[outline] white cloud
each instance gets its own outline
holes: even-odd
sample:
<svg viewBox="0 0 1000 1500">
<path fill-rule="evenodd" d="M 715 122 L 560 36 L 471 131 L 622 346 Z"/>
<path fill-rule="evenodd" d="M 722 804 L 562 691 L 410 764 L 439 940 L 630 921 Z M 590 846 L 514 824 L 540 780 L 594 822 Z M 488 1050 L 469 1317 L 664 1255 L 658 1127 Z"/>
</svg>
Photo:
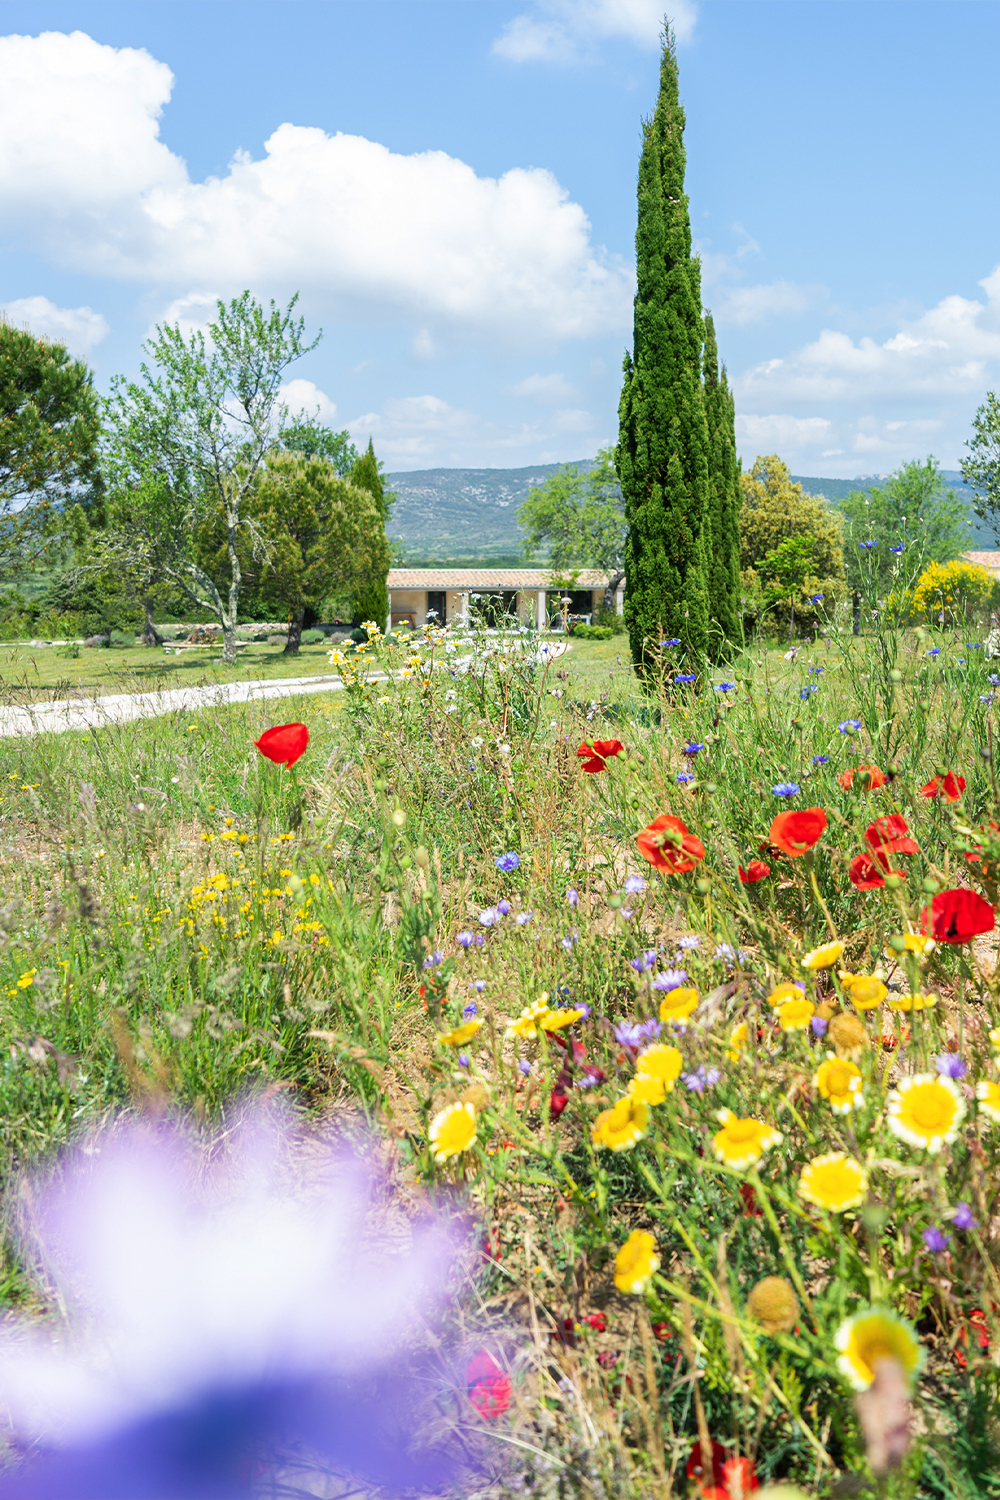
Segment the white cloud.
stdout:
<svg viewBox="0 0 1000 1500">
<path fill-rule="evenodd" d="M 507 23 L 492 45 L 493 53 L 513 62 L 540 61 L 567 64 L 592 56 L 597 42 L 608 37 L 623 37 L 647 48 L 658 46 L 664 18 L 663 0 L 536 0 L 533 6 Z M 692 35 L 697 15 L 695 0 L 674 0 L 665 8 L 678 40 L 685 41 Z"/>
<path fill-rule="evenodd" d="M 513 467 L 533 463 L 569 461 L 597 450 L 593 437 L 582 441 L 576 434 L 590 430 L 593 422 L 588 413 L 557 412 L 544 423 L 498 423 L 469 410 L 456 407 L 436 396 L 428 394 L 387 400 L 381 410 L 368 411 L 345 424 L 359 447 L 373 437 L 378 455 L 390 470 L 438 467 Z"/>
<path fill-rule="evenodd" d="M 572 399 L 576 394 L 575 389 L 560 372 L 547 375 L 533 374 L 512 387 L 514 395 L 556 404 Z"/>
<path fill-rule="evenodd" d="M 558 430 L 568 432 L 585 432 L 590 431 L 594 424 L 594 420 L 589 412 L 579 409 L 564 409 L 556 412 L 555 417 L 555 425 Z"/>
<path fill-rule="evenodd" d="M 717 324 L 744 326 L 777 317 L 797 315 L 808 310 L 826 297 L 826 288 L 807 286 L 785 281 L 746 287 L 733 287 L 724 291 L 713 312 Z"/>
<path fill-rule="evenodd" d="M 787 357 L 772 359 L 754 366 L 735 383 L 738 399 L 744 404 L 766 402 L 886 402 L 914 396 L 936 400 L 952 395 L 975 396 L 990 379 L 989 366 L 1000 359 L 1000 265 L 979 283 L 987 294 L 985 302 L 952 294 L 914 319 L 906 321 L 895 335 L 881 343 L 868 336 L 855 342 L 848 334 L 824 328 L 816 340 Z"/>
<path fill-rule="evenodd" d="M 288 408 L 290 415 L 294 417 L 303 412 L 310 416 L 317 415 L 320 421 L 328 425 L 333 425 L 337 412 L 337 406 L 326 394 L 311 381 L 299 377 L 281 385 L 279 392 L 280 399 Z"/>
<path fill-rule="evenodd" d="M 40 295 L 9 301 L 3 311 L 14 326 L 26 325 L 31 332 L 65 344 L 71 353 L 79 357 L 84 357 L 109 334 L 110 328 L 104 317 L 87 306 L 71 309 L 59 307 L 46 297 Z"/>
<path fill-rule="evenodd" d="M 764 416 L 736 414 L 736 429 L 738 445 L 744 453 L 763 454 L 820 447 L 829 441 L 832 424 L 828 419 L 820 417 L 800 418 L 785 414 L 773 414 Z"/>
<path fill-rule="evenodd" d="M 438 150 L 403 156 L 364 138 L 285 123 L 272 132 L 261 160 L 237 153 L 225 175 L 192 183 L 182 160 L 159 141 L 159 116 L 172 88 L 171 71 L 141 50 L 110 48 L 77 33 L 0 38 L 0 220 L 31 247 L 76 270 L 189 289 L 263 287 L 276 297 L 301 288 L 305 302 L 335 316 L 412 321 L 431 345 L 461 337 L 525 347 L 628 329 L 631 309 L 632 267 L 591 245 L 589 220 L 551 173 L 541 168 L 512 168 L 497 179 L 480 177 L 467 164 Z"/>
</svg>

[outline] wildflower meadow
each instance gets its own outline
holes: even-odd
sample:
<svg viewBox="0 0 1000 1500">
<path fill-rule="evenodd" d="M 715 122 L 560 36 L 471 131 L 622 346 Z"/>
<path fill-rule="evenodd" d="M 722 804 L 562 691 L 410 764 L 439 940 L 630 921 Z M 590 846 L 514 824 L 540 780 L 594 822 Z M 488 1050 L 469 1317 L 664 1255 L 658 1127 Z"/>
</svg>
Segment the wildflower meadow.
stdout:
<svg viewBox="0 0 1000 1500">
<path fill-rule="evenodd" d="M 210 1163 L 227 1160 L 239 1108 L 284 1112 L 289 1181 L 335 1142 L 378 1169 L 377 1236 L 422 1237 L 419 1264 L 439 1265 L 441 1305 L 399 1361 L 422 1358 L 409 1438 L 452 1459 L 451 1468 L 367 1474 L 352 1492 L 558 1497 L 985 1496 L 1000 1494 L 997 1351 L 1000 1346 L 1000 1032 L 995 921 L 1000 850 L 994 704 L 1000 673 L 972 627 L 908 630 L 875 616 L 860 637 L 832 627 L 792 650 L 750 644 L 713 669 L 664 639 L 645 688 L 609 651 L 589 674 L 585 643 L 558 657 L 534 632 L 454 628 L 395 633 L 334 654 L 343 692 L 284 700 L 280 724 L 254 703 L 4 744 L 2 941 L 5 1053 L 0 1077 L 7 1191 L 2 1285 L 9 1318 L 58 1342 L 75 1325 L 33 1206 L 63 1147 L 129 1120 L 154 1136 L 181 1124 Z M 294 1455 L 259 1453 L 233 1477 L 233 1493 L 343 1495 L 357 1454 L 321 1461 L 312 1428 Z M 399 1276 L 361 1292 L 351 1338 L 381 1337 L 411 1294 Z M 296 1289 L 326 1318 L 304 1238 L 270 1269 L 282 1298 Z M 238 1219 L 256 1256 L 279 1213 Z M 457 1258 L 427 1248 L 426 1217 L 444 1224 Z M 31 1446 L 7 1451 L 8 1493 Z"/>
</svg>

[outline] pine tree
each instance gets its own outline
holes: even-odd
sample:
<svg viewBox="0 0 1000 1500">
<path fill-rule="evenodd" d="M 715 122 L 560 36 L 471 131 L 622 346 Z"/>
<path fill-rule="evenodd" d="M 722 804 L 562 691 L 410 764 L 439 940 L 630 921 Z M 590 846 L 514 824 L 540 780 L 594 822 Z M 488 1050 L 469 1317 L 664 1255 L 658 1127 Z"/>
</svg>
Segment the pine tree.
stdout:
<svg viewBox="0 0 1000 1500">
<path fill-rule="evenodd" d="M 740 542 L 738 522 L 741 497 L 735 435 L 735 411 L 724 365 L 720 375 L 714 323 L 710 314 L 705 314 L 704 396 L 709 442 L 709 465 L 712 490 L 710 527 L 711 539 L 707 575 L 709 601 L 712 617 L 721 636 L 717 645 L 742 640 L 739 566 Z"/>
<path fill-rule="evenodd" d="M 674 37 L 668 29 L 664 37 L 659 98 L 653 117 L 644 122 L 638 186 L 637 291 L 634 306 L 634 353 L 625 359 L 616 463 L 624 494 L 629 531 L 626 553 L 625 615 L 636 670 L 648 667 L 650 646 L 664 637 L 678 637 L 692 657 L 704 656 L 710 645 L 710 612 L 706 574 L 712 489 L 709 468 L 709 443 L 701 379 L 702 322 L 699 263 L 692 258 L 688 201 L 684 191 L 684 112 L 680 105 Z"/>
<path fill-rule="evenodd" d="M 375 498 L 384 536 L 387 509 L 385 489 L 371 438 L 367 450 L 358 458 L 353 467 L 350 478 L 352 485 L 369 493 Z M 355 600 L 355 617 L 361 620 L 372 620 L 383 626 L 389 615 L 389 599 L 385 574 L 380 574 L 370 579 Z"/>
</svg>

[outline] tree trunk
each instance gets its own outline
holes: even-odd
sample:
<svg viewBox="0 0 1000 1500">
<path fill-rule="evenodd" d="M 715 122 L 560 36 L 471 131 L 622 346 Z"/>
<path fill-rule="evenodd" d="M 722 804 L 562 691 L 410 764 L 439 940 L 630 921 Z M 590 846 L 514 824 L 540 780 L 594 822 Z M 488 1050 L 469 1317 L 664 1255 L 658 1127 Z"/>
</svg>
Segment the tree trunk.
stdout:
<svg viewBox="0 0 1000 1500">
<path fill-rule="evenodd" d="M 164 639 L 157 630 L 152 620 L 152 603 L 149 596 L 144 596 L 141 601 L 144 609 L 144 626 L 140 638 L 141 645 L 149 647 L 160 646 L 164 645 Z"/>
<path fill-rule="evenodd" d="M 790 621 L 788 633 L 788 642 L 791 643 L 794 637 L 795 629 L 795 598 L 793 593 L 790 597 Z"/>
<path fill-rule="evenodd" d="M 855 590 L 853 594 L 853 604 L 852 629 L 854 636 L 861 636 L 861 601 L 859 591 Z"/>
<path fill-rule="evenodd" d="M 224 618 L 222 622 L 224 646 L 222 660 L 226 665 L 234 665 L 237 660 L 235 626 L 231 619 Z"/>
<path fill-rule="evenodd" d="M 301 604 L 290 614 L 287 641 L 283 654 L 297 655 L 299 651 L 301 637 L 306 611 L 305 604 Z"/>
<path fill-rule="evenodd" d="M 624 570 L 619 570 L 609 576 L 604 592 L 603 609 L 612 613 L 616 611 L 615 596 L 618 588 L 625 576 Z"/>
</svg>

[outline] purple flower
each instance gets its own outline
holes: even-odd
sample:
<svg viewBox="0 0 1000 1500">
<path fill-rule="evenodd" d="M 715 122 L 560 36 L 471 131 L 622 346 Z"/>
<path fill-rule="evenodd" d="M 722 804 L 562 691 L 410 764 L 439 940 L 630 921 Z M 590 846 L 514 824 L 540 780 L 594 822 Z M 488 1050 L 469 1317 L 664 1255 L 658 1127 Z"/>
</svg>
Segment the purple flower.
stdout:
<svg viewBox="0 0 1000 1500">
<path fill-rule="evenodd" d="M 814 1015 L 811 1019 L 810 1025 L 813 1033 L 817 1037 L 823 1037 L 826 1033 L 828 1029 L 829 1023 L 828 1019 L 822 1016 Z"/>
<path fill-rule="evenodd" d="M 940 653 L 940 648 L 932 647 L 925 654 L 933 658 L 937 657 Z"/>
<path fill-rule="evenodd" d="M 629 894 L 639 894 L 645 890 L 647 884 L 645 880 L 640 876 L 633 875 L 628 877 L 624 884 L 624 891 Z"/>
<path fill-rule="evenodd" d="M 692 934 L 683 937 L 678 940 L 678 948 L 684 950 L 697 949 L 700 945 L 700 936 Z"/>
<path fill-rule="evenodd" d="M 823 601 L 824 595 L 821 593 L 811 597 L 811 602 L 815 605 L 817 605 Z"/>
<path fill-rule="evenodd" d="M 444 956 L 442 950 L 435 950 L 425 957 L 423 964 L 423 969 L 430 969 L 439 965 L 442 961 Z"/>
<path fill-rule="evenodd" d="M 472 945 L 474 940 L 473 935 L 470 931 L 463 931 L 457 934 L 456 939 L 457 944 L 463 949 L 467 949 Z"/>
<path fill-rule="evenodd" d="M 579 899 L 577 890 L 571 887 L 568 887 L 566 893 L 566 900 L 568 905 L 572 908 L 576 907 Z"/>
<path fill-rule="evenodd" d="M 643 973 L 655 968 L 657 961 L 657 954 L 655 950 L 647 950 L 645 953 L 630 960 L 631 967 L 639 973 Z"/>
<path fill-rule="evenodd" d="M 939 1075 L 956 1080 L 963 1078 L 967 1071 L 967 1066 L 963 1059 L 955 1053 L 946 1053 L 936 1058 L 936 1065 Z"/>
<path fill-rule="evenodd" d="M 688 977 L 687 971 L 682 969 L 671 969 L 662 972 L 653 979 L 652 987 L 660 992 L 670 991 L 687 983 Z"/>
<path fill-rule="evenodd" d="M 634 912 L 634 908 L 622 906 L 619 910 L 619 914 L 626 920 L 630 919 Z"/>
<path fill-rule="evenodd" d="M 960 1201 L 953 1214 L 951 1221 L 954 1227 L 961 1230 L 967 1230 L 977 1227 L 978 1222 L 973 1216 L 969 1205 L 964 1201 Z"/>
<path fill-rule="evenodd" d="M 496 908 L 487 908 L 480 912 L 479 920 L 482 925 L 488 927 L 493 925 L 497 922 L 499 914 Z"/>
<path fill-rule="evenodd" d="M 655 1020 L 649 1020 L 640 1023 L 630 1022 L 622 1022 L 615 1026 L 614 1031 L 615 1038 L 619 1045 L 635 1049 L 641 1047 L 644 1042 L 658 1037 L 662 1029 L 661 1023 Z"/>
<path fill-rule="evenodd" d="M 703 1093 L 706 1087 L 713 1087 L 718 1081 L 721 1076 L 720 1070 L 714 1067 L 708 1068 L 702 1063 L 697 1069 L 692 1072 L 681 1074 L 681 1079 L 687 1089 L 694 1092 Z"/>
<path fill-rule="evenodd" d="M 516 918 L 516 924 L 523 926 L 530 922 L 533 914 L 531 910 L 527 910 L 518 914 Z"/>
<path fill-rule="evenodd" d="M 520 1059 L 518 1063 L 518 1070 L 522 1075 L 527 1076 L 531 1070 L 531 1063 L 526 1059 Z"/>
<path fill-rule="evenodd" d="M 695 779 L 693 773 L 689 772 L 681 772 L 676 775 L 676 781 L 680 784 L 684 785 L 690 783 Z"/>
<path fill-rule="evenodd" d="M 950 1240 L 950 1236 L 946 1235 L 936 1226 L 931 1226 L 922 1231 L 922 1237 L 928 1251 L 933 1254 L 940 1254 L 945 1250 Z"/>
<path fill-rule="evenodd" d="M 728 943 L 721 943 L 716 946 L 715 958 L 729 967 L 737 963 L 742 964 L 746 962 L 747 954 L 742 950 L 735 950 Z"/>
<path fill-rule="evenodd" d="M 696 674 L 692 673 L 688 674 L 677 674 L 673 679 L 675 683 L 684 684 L 693 683 L 696 679 Z"/>
<path fill-rule="evenodd" d="M 501 916 L 505 916 L 509 914 L 511 910 L 511 904 L 505 900 L 501 900 L 497 905 L 497 913 Z"/>
<path fill-rule="evenodd" d="M 514 852 L 509 852 L 498 856 L 495 860 L 496 867 L 503 872 L 509 873 L 519 868 L 520 864 L 520 860 L 518 854 Z"/>
<path fill-rule="evenodd" d="M 470 1001 L 463 1009 L 462 1014 L 466 1019 L 470 1019 L 478 1014 L 478 1004 L 474 1001 Z"/>
<path fill-rule="evenodd" d="M 798 795 L 801 791 L 799 784 L 793 781 L 777 783 L 772 787 L 773 795 L 780 797 L 788 797 Z"/>
<path fill-rule="evenodd" d="M 821 665 L 812 665 L 807 669 L 809 674 L 819 675 L 826 669 Z"/>
<path fill-rule="evenodd" d="M 820 755 L 812 757 L 812 764 L 815 765 L 826 764 L 829 760 L 829 756 L 823 755 Z"/>
<path fill-rule="evenodd" d="M 843 734 L 854 733 L 860 731 L 862 727 L 861 721 L 854 719 L 847 719 L 837 725 L 837 730 Z"/>
<path fill-rule="evenodd" d="M 714 685 L 713 690 L 720 693 L 727 693 L 731 691 L 735 688 L 735 683 L 726 681 Z"/>
<path fill-rule="evenodd" d="M 683 747 L 683 753 L 687 756 L 693 757 L 705 748 L 704 743 L 691 741 Z"/>
<path fill-rule="evenodd" d="M 470 1065 L 470 1057 L 464 1052 L 460 1052 L 457 1059 L 460 1066 L 467 1069 Z"/>
<path fill-rule="evenodd" d="M 663 648 L 676 646 L 681 644 L 681 638 L 670 638 L 660 642 L 660 647 Z"/>
<path fill-rule="evenodd" d="M 477 993 L 482 993 L 486 987 L 486 981 L 481 979 L 475 981 L 474 984 Z"/>
<path fill-rule="evenodd" d="M 894 555 L 901 555 L 904 550 L 903 544 L 898 544 L 898 545 L 890 548 L 890 553 Z"/>
<path fill-rule="evenodd" d="M 578 938 L 578 933 L 574 930 L 571 934 L 565 935 L 561 941 L 561 946 L 567 951 L 571 952 Z"/>
</svg>

